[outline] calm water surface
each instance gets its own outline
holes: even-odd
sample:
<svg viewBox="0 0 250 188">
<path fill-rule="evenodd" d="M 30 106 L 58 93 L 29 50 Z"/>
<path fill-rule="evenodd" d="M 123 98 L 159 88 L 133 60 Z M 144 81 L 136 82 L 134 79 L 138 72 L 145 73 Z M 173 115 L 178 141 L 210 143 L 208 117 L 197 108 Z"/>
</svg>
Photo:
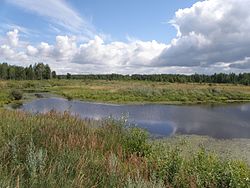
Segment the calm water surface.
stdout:
<svg viewBox="0 0 250 188">
<path fill-rule="evenodd" d="M 139 127 L 147 129 L 151 133 L 156 136 L 168 136 L 176 134 L 185 134 L 206 135 L 217 138 L 250 138 L 250 104 L 227 105 L 221 106 L 186 106 L 164 105 L 112 105 L 74 101 L 70 101 L 59 98 L 44 98 L 35 100 L 29 103 L 24 104 L 20 108 L 25 111 L 36 113 L 42 113 L 54 110 L 62 112 L 65 111 L 69 111 L 73 114 L 78 115 L 83 118 L 101 119 L 111 115 L 115 118 L 119 118 L 124 115 L 128 115 L 128 119 L 130 123 L 134 123 Z"/>
</svg>

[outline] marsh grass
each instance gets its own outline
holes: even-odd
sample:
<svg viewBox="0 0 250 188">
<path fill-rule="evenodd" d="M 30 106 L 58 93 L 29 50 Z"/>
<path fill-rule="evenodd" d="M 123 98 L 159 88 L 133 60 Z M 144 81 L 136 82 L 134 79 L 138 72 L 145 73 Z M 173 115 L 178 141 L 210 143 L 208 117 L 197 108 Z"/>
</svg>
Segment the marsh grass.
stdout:
<svg viewBox="0 0 250 188">
<path fill-rule="evenodd" d="M 141 81 L 89 81 L 86 85 L 84 81 L 75 81 L 70 86 L 66 84 L 63 86 L 54 87 L 51 91 L 52 91 L 67 98 L 68 97 L 76 99 L 92 101 L 96 101 L 116 103 L 154 103 L 175 104 L 179 104 L 220 103 L 243 102 L 250 101 L 250 88 L 246 86 L 227 85 L 219 84 L 210 86 L 209 84 L 176 84 Z"/>
<path fill-rule="evenodd" d="M 76 117 L 72 117 L 66 112 L 62 114 L 53 112 L 42 114 L 33 115 L 18 111 L 0 110 L 0 187 L 95 187 L 210 187 L 249 187 L 250 183 L 250 170 L 248 165 L 243 162 L 223 159 L 214 154 L 208 153 L 203 149 L 197 150 L 192 156 L 187 158 L 181 155 L 181 148 L 178 144 L 166 146 L 163 142 L 149 140 L 148 135 L 145 131 L 135 128 L 127 128 L 124 124 L 124 118 L 118 121 L 108 118 L 100 121 L 88 120 L 82 120 Z"/>
<path fill-rule="evenodd" d="M 176 83 L 152 82 L 148 81 L 115 81 L 93 80 L 63 80 L 17 81 L 0 81 L 0 106 L 10 103 L 14 100 L 9 97 L 9 93 L 14 89 L 23 91 L 24 93 L 37 92 L 47 92 L 61 96 L 62 96 L 70 100 L 75 99 L 89 101 L 115 103 L 148 103 L 171 104 L 201 104 L 216 103 L 250 102 L 250 87 L 248 86 L 225 84 L 210 84 L 184 83 L 180 84 Z"/>
</svg>

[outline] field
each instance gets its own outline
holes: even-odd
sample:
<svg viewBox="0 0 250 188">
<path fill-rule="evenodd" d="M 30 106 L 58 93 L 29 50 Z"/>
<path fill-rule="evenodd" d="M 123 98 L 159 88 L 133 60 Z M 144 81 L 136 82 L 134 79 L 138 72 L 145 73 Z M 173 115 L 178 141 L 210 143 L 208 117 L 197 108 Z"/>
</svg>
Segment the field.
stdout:
<svg viewBox="0 0 250 188">
<path fill-rule="evenodd" d="M 150 103 L 173 104 L 194 104 L 221 103 L 250 102 L 250 87 L 247 86 L 226 84 L 182 84 L 158 82 L 138 81 L 111 81 L 97 80 L 99 81 L 91 80 L 50 80 L 46 81 L 0 81 L 0 105 L 4 105 L 12 101 L 8 96 L 11 89 L 17 89 L 21 90 L 25 93 L 34 91 L 41 92 L 45 91 L 70 99 L 77 99 L 86 101 L 90 101 L 112 103 Z"/>
<path fill-rule="evenodd" d="M 123 119 L 116 121 L 112 119 L 104 119 L 99 121 L 89 120 L 81 120 L 66 113 L 62 114 L 51 112 L 47 114 L 33 115 L 22 112 L 0 108 L 0 187 L 109 187 L 126 187 L 131 188 L 160 187 L 250 187 L 250 139 L 218 140 L 207 137 L 193 136 L 178 136 L 165 139 L 155 140 L 150 139 L 145 131 L 136 128 L 126 129 Z M 32 99 L 34 92 L 45 92 L 51 95 L 56 95 L 64 97 L 70 100 L 74 99 L 112 103 L 126 103 L 130 104 L 139 103 L 180 104 L 196 104 L 244 102 L 250 102 L 250 87 L 239 85 L 207 84 L 180 84 L 157 82 L 135 81 L 110 81 L 78 80 L 44 80 L 40 81 L 0 81 L 0 107 L 13 103 L 20 103 Z M 24 95 L 22 100 L 16 102 L 10 94 L 13 90 L 21 91 Z"/>
<path fill-rule="evenodd" d="M 100 121 L 82 120 L 69 116 L 67 113 L 61 114 L 54 112 L 42 115 L 32 115 L 16 111 L 0 110 L 0 187 L 114 187 L 150 187 L 230 187 L 248 187 L 250 184 L 250 168 L 246 163 L 226 158 L 222 158 L 214 153 L 210 153 L 202 147 L 190 155 L 186 156 L 182 151 L 184 142 L 175 140 L 176 144 L 171 144 L 148 139 L 147 133 L 136 128 L 126 129 L 123 120 L 117 121 L 110 119 Z"/>
</svg>

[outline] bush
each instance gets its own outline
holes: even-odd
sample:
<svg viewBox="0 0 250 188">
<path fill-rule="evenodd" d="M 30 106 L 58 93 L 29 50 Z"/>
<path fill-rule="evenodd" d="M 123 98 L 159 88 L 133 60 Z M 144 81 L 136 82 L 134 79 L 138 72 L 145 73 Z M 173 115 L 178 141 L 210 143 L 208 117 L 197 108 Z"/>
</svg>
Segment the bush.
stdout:
<svg viewBox="0 0 250 188">
<path fill-rule="evenodd" d="M 128 154 L 136 154 L 140 156 L 144 156 L 150 153 L 150 145 L 148 144 L 148 140 L 149 134 L 145 131 L 141 129 L 137 128 L 130 128 L 127 130 L 127 134 L 124 135 L 123 142 L 123 146 L 125 150 Z"/>
<path fill-rule="evenodd" d="M 10 97 L 14 99 L 15 100 L 21 100 L 23 97 L 23 93 L 19 90 L 12 90 L 10 94 Z"/>
</svg>

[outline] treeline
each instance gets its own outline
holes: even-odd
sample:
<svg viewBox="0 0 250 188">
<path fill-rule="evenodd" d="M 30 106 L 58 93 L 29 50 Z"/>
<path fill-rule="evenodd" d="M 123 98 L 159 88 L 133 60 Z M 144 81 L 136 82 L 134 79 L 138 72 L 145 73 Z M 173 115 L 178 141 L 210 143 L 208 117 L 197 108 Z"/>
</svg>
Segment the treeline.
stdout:
<svg viewBox="0 0 250 188">
<path fill-rule="evenodd" d="M 1 65 L 0 63 L 0 79 L 7 80 L 38 80 L 47 79 L 56 78 L 56 73 L 55 71 L 51 71 L 51 69 L 48 64 L 39 63 L 34 65 L 29 65 L 31 66 L 26 67 L 11 65 L 10 65 L 6 63 L 2 63 Z"/>
<path fill-rule="evenodd" d="M 101 80 L 134 80 L 155 81 L 160 82 L 181 83 L 226 83 L 237 84 L 250 85 L 250 73 L 237 74 L 233 73 L 228 74 L 222 73 L 210 75 L 198 74 L 189 75 L 171 74 L 160 74 L 144 75 L 136 74 L 132 75 L 110 74 L 101 74 L 93 75 L 95 74 L 83 75 L 72 75 L 68 73 L 67 75 L 59 75 L 58 78 L 61 79 L 80 79 Z"/>
<path fill-rule="evenodd" d="M 75 79 L 106 80 L 131 80 L 154 81 L 159 82 L 182 83 L 226 83 L 237 84 L 250 85 L 250 73 L 244 73 L 238 74 L 232 73 L 228 74 L 222 73 L 210 75 L 200 74 L 187 75 L 177 74 L 155 74 L 147 75 L 135 74 L 131 75 L 111 74 L 99 74 L 77 75 L 71 75 L 69 72 L 65 75 L 59 75 L 57 76 L 55 71 L 51 71 L 51 69 L 48 64 L 38 63 L 34 65 L 31 65 L 28 67 L 9 65 L 6 63 L 0 63 L 0 79 L 8 80 L 38 80 L 55 78 L 62 79 Z"/>
</svg>

